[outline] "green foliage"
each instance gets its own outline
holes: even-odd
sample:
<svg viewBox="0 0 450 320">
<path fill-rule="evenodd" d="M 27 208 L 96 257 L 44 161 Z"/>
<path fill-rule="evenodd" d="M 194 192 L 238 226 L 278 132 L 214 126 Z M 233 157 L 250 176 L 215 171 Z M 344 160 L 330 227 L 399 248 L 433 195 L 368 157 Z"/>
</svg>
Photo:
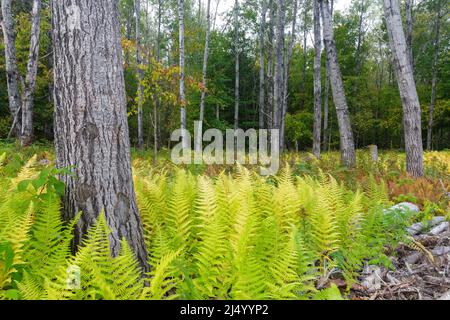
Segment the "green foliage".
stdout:
<svg viewBox="0 0 450 320">
<path fill-rule="evenodd" d="M 393 246 L 402 240 L 408 217 L 400 212 L 385 214 L 383 210 L 388 203 L 384 185 L 372 178 L 365 190 L 351 191 L 329 175 L 321 173 L 314 178 L 310 176 L 293 176 L 288 165 L 276 178 L 264 178 L 242 167 L 233 176 L 223 173 L 214 179 L 203 175 L 195 176 L 181 169 L 147 171 L 146 162 L 135 162 L 135 184 L 138 204 L 143 222 L 145 239 L 149 252 L 150 273 L 143 275 L 133 253 L 124 239 L 121 244 L 120 254 L 114 258 L 110 256 L 109 228 L 102 213 L 75 255 L 70 249 L 73 228 L 78 218 L 68 223 L 62 221 L 60 214 L 60 193 L 52 182 L 55 174 L 65 174 L 71 172 L 39 167 L 34 155 L 14 177 L 1 177 L 10 196 L 0 201 L 0 296 L 5 299 L 265 299 L 341 299 L 341 294 L 335 286 L 322 290 L 320 280 L 333 270 L 342 274 L 349 287 L 356 281 L 365 260 L 387 265 L 389 260 L 384 253 L 386 246 Z M 9 156 L 2 156 L 2 166 L 6 166 Z"/>
</svg>

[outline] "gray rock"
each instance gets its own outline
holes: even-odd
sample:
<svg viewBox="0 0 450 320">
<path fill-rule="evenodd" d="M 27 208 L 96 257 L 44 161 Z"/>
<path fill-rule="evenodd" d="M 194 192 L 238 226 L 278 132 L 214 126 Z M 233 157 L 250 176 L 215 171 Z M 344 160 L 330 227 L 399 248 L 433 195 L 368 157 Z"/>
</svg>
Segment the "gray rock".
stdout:
<svg viewBox="0 0 450 320">
<path fill-rule="evenodd" d="M 430 234 L 435 236 L 443 232 L 449 228 L 449 222 L 446 221 L 439 224 L 430 230 L 429 233 Z"/>
<path fill-rule="evenodd" d="M 405 212 L 416 213 L 420 212 L 420 210 L 418 206 L 412 203 L 407 202 L 404 202 L 397 204 L 389 208 L 384 210 L 384 213 L 387 214 L 397 211 Z"/>
<path fill-rule="evenodd" d="M 431 252 L 434 254 L 432 255 L 439 256 L 444 255 L 450 253 L 450 247 L 448 246 L 436 246 Z"/>
</svg>

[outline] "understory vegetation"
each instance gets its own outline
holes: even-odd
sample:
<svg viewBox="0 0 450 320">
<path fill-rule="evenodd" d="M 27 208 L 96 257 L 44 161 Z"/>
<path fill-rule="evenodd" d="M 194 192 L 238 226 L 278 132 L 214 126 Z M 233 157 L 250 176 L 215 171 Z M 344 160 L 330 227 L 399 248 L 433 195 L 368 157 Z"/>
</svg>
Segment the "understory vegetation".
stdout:
<svg viewBox="0 0 450 320">
<path fill-rule="evenodd" d="M 158 165 L 146 159 L 144 154 L 135 153 L 133 162 L 135 189 L 152 271 L 141 278 L 139 265 L 127 243 L 123 240 L 120 256 L 110 257 L 108 228 L 104 217 L 101 213 L 79 250 L 73 255 L 70 246 L 75 220 L 66 223 L 61 217 L 61 196 L 65 187 L 55 178 L 61 174 L 71 174 L 69 169 L 59 170 L 53 169 L 52 153 L 42 146 L 34 146 L 19 154 L 14 145 L 0 145 L 0 298 L 5 299 L 335 299 L 346 298 L 365 265 L 381 265 L 387 268 L 392 267 L 388 258 L 400 242 L 407 243 L 406 226 L 429 215 L 449 215 L 449 201 L 443 197 L 438 180 L 448 181 L 450 152 L 426 153 L 426 178 L 408 181 L 403 171 L 404 161 L 401 155 L 388 152 L 380 156 L 379 162 L 372 163 L 368 154 L 361 151 L 358 167 L 350 172 L 331 165 L 338 154 L 324 154 L 322 160 L 314 160 L 307 154 L 284 155 L 284 169 L 275 177 L 260 177 L 253 168 L 240 167 L 231 172 L 226 167 L 178 168 L 161 160 Z M 386 210 L 394 203 L 406 200 L 418 203 L 423 210 L 419 213 Z M 328 281 L 331 275 L 345 279 L 347 290 L 340 290 Z"/>
</svg>

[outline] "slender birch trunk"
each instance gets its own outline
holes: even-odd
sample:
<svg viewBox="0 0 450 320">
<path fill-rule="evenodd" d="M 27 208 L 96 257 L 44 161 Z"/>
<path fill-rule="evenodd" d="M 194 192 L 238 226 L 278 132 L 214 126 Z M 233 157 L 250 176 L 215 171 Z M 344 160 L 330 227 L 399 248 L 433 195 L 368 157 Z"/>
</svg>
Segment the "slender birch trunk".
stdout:
<svg viewBox="0 0 450 320">
<path fill-rule="evenodd" d="M 9 110 L 11 115 L 12 123 L 11 133 L 18 138 L 21 132 L 21 121 L 20 117 L 21 105 L 21 99 L 19 91 L 20 81 L 20 77 L 17 64 L 15 42 L 14 22 L 11 5 L 12 5 L 12 0 L 1 0 L 1 7 L 3 19 L 2 29 L 3 29 L 5 53 L 5 62 L 7 81 L 7 85 L 9 105 Z"/>
<path fill-rule="evenodd" d="M 329 62 L 330 70 L 330 77 L 332 88 L 332 92 L 338 120 L 340 136 L 341 159 L 343 164 L 349 167 L 354 167 L 356 163 L 355 147 L 347 103 L 344 90 L 341 73 L 338 61 L 337 53 L 332 26 L 329 3 L 328 0 L 320 0 L 321 10 L 323 22 L 323 28 L 325 48 Z"/>
<path fill-rule="evenodd" d="M 412 39 L 413 17 L 413 13 L 412 11 L 414 3 L 412 2 L 415 0 L 405 0 L 405 4 L 406 28 L 406 42 L 408 59 L 409 59 L 411 65 L 411 69 L 414 74 L 414 61 L 412 51 Z"/>
<path fill-rule="evenodd" d="M 74 249 L 81 244 L 89 229 L 103 211 L 110 229 L 110 247 L 112 256 L 117 256 L 121 249 L 121 240 L 126 239 L 139 261 L 143 271 L 148 271 L 147 254 L 133 186 L 123 66 L 118 1 L 103 0 L 52 1 L 54 56 L 55 140 L 57 168 L 73 167 L 74 175 L 65 175 L 61 177 L 66 187 L 63 202 L 63 213 L 66 220 L 73 219 L 76 214 L 83 212 L 75 228 Z"/>
<path fill-rule="evenodd" d="M 184 11 L 184 0 L 178 0 L 179 26 L 179 65 L 180 71 L 179 78 L 180 76 L 179 85 L 179 98 L 181 106 L 180 111 L 180 121 L 182 130 L 186 130 L 187 128 L 186 100 L 185 93 L 185 46 Z M 188 143 L 187 138 L 183 133 L 182 139 L 183 147 L 187 149 Z"/>
<path fill-rule="evenodd" d="M 281 115 L 283 106 L 284 70 L 284 61 L 283 57 L 284 43 L 285 11 L 285 0 L 277 0 L 277 16 L 276 39 L 275 69 L 274 80 L 274 97 L 275 101 L 273 115 L 274 113 L 274 129 L 281 129 Z M 281 143 L 280 148 L 282 148 Z"/>
<path fill-rule="evenodd" d="M 153 106 L 153 143 L 154 161 L 156 162 L 157 160 L 159 144 L 158 137 L 159 126 L 159 122 L 160 114 L 159 116 L 160 103 L 158 95 L 155 93 L 153 96 L 154 105 Z M 160 64 L 161 56 L 161 34 L 162 12 L 162 8 L 163 0 L 158 0 L 158 24 L 157 28 L 156 51 L 156 61 Z"/>
<path fill-rule="evenodd" d="M 313 140 L 313 153 L 319 160 L 321 151 L 321 125 L 322 117 L 321 113 L 322 109 L 321 74 L 321 68 L 322 44 L 320 14 L 320 9 L 318 0 L 314 0 L 314 47 L 315 51 L 314 66 L 314 117 Z"/>
<path fill-rule="evenodd" d="M 267 128 L 274 128 L 273 116 L 274 104 L 274 83 L 273 78 L 275 49 L 274 40 L 275 15 L 275 6 L 273 0 L 269 0 L 270 18 L 270 24 L 268 40 L 269 45 L 268 50 L 267 82 L 267 90 L 268 94 L 266 112 L 266 116 L 268 117 L 267 122 Z"/>
<path fill-rule="evenodd" d="M 422 176 L 423 172 L 423 152 L 421 122 L 421 110 L 411 65 L 408 55 L 408 51 L 402 25 L 399 4 L 397 0 L 383 0 L 387 28 L 392 56 L 394 61 L 394 68 L 397 80 L 403 107 L 403 116 L 405 140 L 406 152 L 406 166 L 409 173 L 414 176 Z"/>
<path fill-rule="evenodd" d="M 325 59 L 325 74 L 324 97 L 324 111 L 323 124 L 324 122 L 323 129 L 323 151 L 329 151 L 331 133 L 329 131 L 329 124 L 330 120 L 329 113 L 329 93 L 330 79 L 329 64 L 328 59 Z M 333 0 L 331 0 L 330 7 L 330 15 L 332 21 L 333 15 Z M 320 10 L 320 4 L 319 6 L 319 12 Z"/>
<path fill-rule="evenodd" d="M 240 64 L 239 57 L 240 53 L 239 42 L 239 4 L 238 0 L 235 0 L 234 17 L 235 39 L 235 101 L 234 124 L 234 130 L 238 129 L 239 125 L 239 116 L 240 94 Z"/>
<path fill-rule="evenodd" d="M 141 48 L 141 0 L 135 0 L 135 6 L 136 24 L 135 31 L 136 51 L 136 72 L 137 76 L 138 98 L 138 103 L 137 107 L 138 113 L 138 148 L 142 149 L 144 146 L 143 120 L 143 85 L 142 87 L 143 72 L 141 68 L 142 63 Z"/>
<path fill-rule="evenodd" d="M 437 5 L 435 27 L 434 51 L 433 66 L 432 87 L 430 107 L 429 110 L 429 118 L 427 134 L 427 149 L 429 152 L 432 148 L 432 142 L 433 120 L 436 97 L 437 71 L 439 57 L 440 37 L 440 31 L 441 9 L 441 1 L 439 0 L 437 1 Z"/>
<path fill-rule="evenodd" d="M 291 37 L 288 45 L 287 52 L 285 59 L 284 75 L 283 92 L 283 103 L 281 117 L 280 147 L 283 151 L 285 144 L 285 122 L 288 106 L 289 91 L 288 93 L 289 85 L 289 81 L 290 67 L 293 47 L 295 42 L 296 27 L 298 8 L 298 0 L 294 0 L 293 6 L 293 14 L 291 30 Z"/>
<path fill-rule="evenodd" d="M 267 8 L 267 0 L 262 0 L 261 9 L 261 13 L 259 31 L 259 50 L 260 48 L 259 57 L 260 68 L 259 77 L 259 128 L 262 129 L 265 127 L 265 28 Z"/>
<path fill-rule="evenodd" d="M 196 142 L 195 145 L 195 151 L 200 154 L 202 146 L 203 127 L 205 108 L 206 89 L 207 81 L 207 70 L 209 50 L 209 44 L 211 24 L 210 10 L 211 0 L 207 0 L 207 9 L 206 13 L 207 17 L 207 26 L 205 40 L 204 56 L 203 60 L 202 77 L 202 87 L 200 107 L 200 116 Z"/>
</svg>

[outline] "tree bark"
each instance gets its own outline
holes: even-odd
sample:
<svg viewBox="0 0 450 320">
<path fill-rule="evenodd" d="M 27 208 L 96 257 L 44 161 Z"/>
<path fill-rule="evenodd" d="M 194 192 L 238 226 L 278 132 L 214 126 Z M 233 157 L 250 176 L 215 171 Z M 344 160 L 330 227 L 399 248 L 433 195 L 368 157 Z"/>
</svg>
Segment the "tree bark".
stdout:
<svg viewBox="0 0 450 320">
<path fill-rule="evenodd" d="M 275 50 L 274 41 L 275 14 L 275 6 L 273 0 L 269 0 L 270 18 L 270 25 L 268 39 L 269 46 L 267 51 L 268 51 L 267 81 L 267 90 L 268 94 L 266 112 L 266 116 L 268 117 L 267 122 L 267 128 L 273 128 L 274 124 L 273 120 L 274 100 L 274 83 L 273 78 Z"/>
<path fill-rule="evenodd" d="M 275 69 L 274 80 L 274 96 L 275 102 L 273 115 L 274 121 L 274 129 L 281 129 L 281 119 L 283 103 L 284 73 L 284 61 L 283 57 L 284 43 L 285 13 L 285 0 L 277 0 L 277 16 L 276 39 Z M 282 148 L 281 143 L 279 148 Z M 281 142 L 281 136 L 280 138 L 280 144 Z"/>
<path fill-rule="evenodd" d="M 265 28 L 267 8 L 267 0 L 262 0 L 261 9 L 261 14 L 259 30 L 259 43 L 260 47 L 259 58 L 260 67 L 259 78 L 259 128 L 262 129 L 265 127 Z"/>
<path fill-rule="evenodd" d="M 410 60 L 408 54 L 405 37 L 402 26 L 399 4 L 397 0 L 383 0 L 386 23 L 391 51 L 394 63 L 394 68 L 397 80 L 403 107 L 403 116 L 406 151 L 406 161 L 407 171 L 414 176 L 422 176 L 423 172 L 423 152 L 421 122 L 421 110 L 418 97 Z"/>
<path fill-rule="evenodd" d="M 153 143 L 154 161 L 156 162 L 157 160 L 159 144 L 158 137 L 160 116 L 159 112 L 160 106 L 160 101 L 158 95 L 155 93 L 153 96 L 154 103 L 153 110 Z M 156 61 L 159 63 L 161 59 L 161 28 L 162 20 L 163 0 L 158 0 L 158 20 L 156 46 Z"/>
<path fill-rule="evenodd" d="M 133 186 L 126 104 L 118 5 L 118 1 L 104 0 L 74 0 L 70 1 L 52 1 L 54 56 L 55 139 L 57 168 L 73 168 L 74 176 L 65 175 L 61 177 L 66 186 L 64 201 L 64 216 L 67 220 L 72 219 L 79 211 L 83 212 L 75 228 L 74 249 L 81 243 L 82 239 L 102 211 L 111 230 L 110 239 L 111 254 L 115 256 L 119 254 L 122 239 L 126 239 L 133 250 L 143 270 L 148 271 L 147 255 Z"/>
<path fill-rule="evenodd" d="M 322 117 L 321 113 L 322 109 L 322 98 L 321 69 L 322 61 L 321 63 L 322 50 L 321 41 L 322 43 L 321 30 L 320 13 L 320 9 L 318 0 L 314 0 L 314 47 L 315 51 L 314 66 L 314 117 L 313 140 L 313 153 L 319 160 L 321 151 L 321 125 Z"/>
<path fill-rule="evenodd" d="M 437 0 L 437 5 L 435 27 L 434 52 L 433 65 L 432 86 L 431 99 L 429 111 L 429 118 L 427 134 L 427 149 L 429 152 L 432 148 L 432 142 L 433 120 L 436 97 L 437 71 L 439 57 L 440 37 L 440 31 L 441 9 L 441 1 Z"/>
<path fill-rule="evenodd" d="M 361 49 L 362 45 L 363 33 L 363 28 L 364 16 L 366 9 L 365 0 L 360 0 L 359 16 L 358 27 L 357 50 L 356 48 L 356 70 L 355 75 L 359 75 L 362 65 Z"/>
<path fill-rule="evenodd" d="M 184 16 L 184 0 L 178 0 L 179 26 L 179 66 L 180 70 L 179 91 L 179 98 L 181 106 L 180 111 L 180 122 L 182 131 L 187 129 L 186 99 L 185 94 L 185 34 L 184 23 L 185 25 Z M 182 139 L 183 147 L 187 148 L 188 144 L 187 138 L 183 135 Z"/>
<path fill-rule="evenodd" d="M 325 59 L 325 74 L 324 97 L 324 115 L 323 120 L 324 124 L 323 129 L 323 150 L 328 152 L 329 148 L 330 142 L 329 121 L 329 91 L 330 81 L 329 64 L 328 59 Z M 331 0 L 330 7 L 330 18 L 332 21 L 333 15 L 333 0 Z M 319 6 L 319 11 L 320 9 L 320 4 Z"/>
<path fill-rule="evenodd" d="M 30 45 L 27 66 L 27 71 L 22 96 L 22 124 L 20 140 L 23 147 L 28 146 L 32 143 L 33 135 L 33 117 L 34 95 L 38 65 L 39 52 L 40 48 L 40 25 L 41 15 L 40 17 L 41 4 L 41 0 L 34 0 L 32 10 L 32 19 L 31 32 Z"/>
<path fill-rule="evenodd" d="M 295 38 L 296 31 L 296 27 L 298 7 L 298 0 L 294 0 L 293 6 L 293 12 L 291 32 L 291 37 L 288 45 L 287 52 L 285 59 L 284 75 L 283 90 L 283 101 L 281 115 L 281 122 L 280 143 L 280 147 L 282 151 L 285 146 L 285 122 L 288 106 L 288 100 L 289 94 L 288 90 L 291 59 L 292 57 L 292 52 L 296 37 Z"/>
<path fill-rule="evenodd" d="M 197 135 L 197 140 L 195 146 L 197 154 L 201 152 L 202 144 L 203 131 L 203 127 L 205 108 L 206 91 L 207 79 L 207 70 L 209 50 L 209 44 L 211 24 L 210 10 L 211 0 L 207 0 L 207 9 L 206 13 L 207 17 L 207 26 L 205 40 L 204 56 L 203 60 L 202 75 L 202 87 L 200 106 L 200 113 L 198 130 Z"/>
<path fill-rule="evenodd" d="M 141 34 L 140 30 L 141 20 L 141 4 L 140 0 L 135 0 L 135 5 L 136 25 L 135 29 L 136 53 L 136 64 L 137 84 L 138 92 L 137 90 L 138 98 L 138 103 L 137 107 L 138 113 L 138 148 L 142 149 L 144 146 L 143 120 L 143 88 L 142 86 L 143 72 L 141 69 L 142 62 L 141 51 Z"/>
<path fill-rule="evenodd" d="M 413 16 L 412 12 L 413 6 L 413 0 L 405 0 L 406 31 L 406 42 L 408 58 L 410 62 L 412 71 L 414 74 L 414 61 L 412 51 L 412 36 Z"/>
<path fill-rule="evenodd" d="M 339 127 L 340 138 L 341 160 L 343 164 L 349 167 L 354 167 L 356 163 L 356 159 L 355 148 L 348 108 L 343 85 L 341 73 L 338 61 L 336 46 L 335 44 L 329 5 L 328 0 L 320 0 L 321 10 L 323 22 L 323 34 L 327 59 L 329 60 L 330 76 L 333 98 L 336 109 Z"/>
<path fill-rule="evenodd" d="M 12 0 L 1 0 L 1 7 L 3 19 L 2 29 L 3 29 L 5 52 L 5 62 L 7 81 L 7 85 L 9 105 L 9 109 L 12 121 L 12 127 L 11 132 L 17 137 L 19 137 L 21 133 L 21 123 L 20 119 L 21 99 L 19 92 L 20 78 L 17 64 L 15 42 L 14 21 L 11 8 Z"/>
<path fill-rule="evenodd" d="M 235 44 L 235 100 L 234 123 L 234 130 L 238 129 L 239 125 L 239 115 L 240 93 L 240 65 L 239 56 L 240 52 L 239 43 L 239 4 L 238 0 L 235 0 L 234 16 L 235 40 L 234 38 Z"/>
</svg>

